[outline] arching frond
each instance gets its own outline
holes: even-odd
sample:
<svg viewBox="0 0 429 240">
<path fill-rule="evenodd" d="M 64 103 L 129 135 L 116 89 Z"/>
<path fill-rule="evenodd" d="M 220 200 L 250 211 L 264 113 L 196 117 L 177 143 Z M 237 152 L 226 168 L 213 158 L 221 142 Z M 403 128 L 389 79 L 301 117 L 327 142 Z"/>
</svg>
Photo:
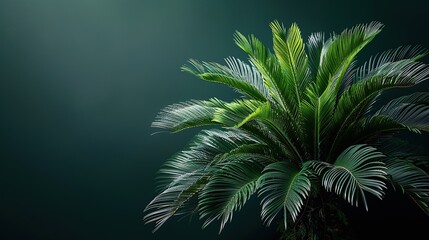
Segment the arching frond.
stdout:
<svg viewBox="0 0 429 240">
<path fill-rule="evenodd" d="M 181 184 L 182 179 L 186 179 L 188 175 L 199 174 L 206 171 L 208 166 L 214 164 L 213 161 L 216 161 L 218 156 L 229 153 L 244 145 L 255 144 L 262 144 L 258 139 L 244 132 L 237 129 L 224 130 L 216 129 L 210 130 L 203 130 L 193 138 L 187 146 L 168 160 L 160 170 L 157 179 L 159 183 L 159 187 L 163 189 Z"/>
<path fill-rule="evenodd" d="M 386 116 L 398 123 L 409 129 L 417 131 L 420 130 L 429 131 L 429 93 L 414 93 L 414 94 L 398 98 L 391 101 L 380 108 L 372 117 L 379 116 Z"/>
<path fill-rule="evenodd" d="M 225 59 L 227 66 L 216 63 L 204 62 L 201 63 L 195 60 L 189 60 L 190 66 L 186 65 L 182 67 L 182 70 L 189 72 L 205 80 L 224 84 L 249 97 L 256 100 L 265 101 L 270 98 L 268 91 L 263 82 L 262 76 L 255 67 L 233 57 L 230 57 Z"/>
<path fill-rule="evenodd" d="M 237 161 L 237 156 L 233 156 L 234 160 L 230 161 L 221 168 L 213 177 L 200 194 L 199 201 L 199 210 L 201 219 L 206 219 L 203 225 L 203 229 L 205 227 L 215 220 L 219 219 L 221 221 L 219 233 L 221 232 L 227 222 L 232 220 L 234 212 L 239 210 L 244 206 L 246 202 L 257 190 L 257 181 L 261 174 L 264 167 L 259 155 L 246 154 L 246 159 L 242 159 L 241 161 Z"/>
<path fill-rule="evenodd" d="M 341 153 L 333 164 L 316 162 L 314 163 L 316 171 L 323 176 L 322 181 L 323 186 L 329 191 L 333 191 L 337 194 L 342 197 L 352 205 L 358 206 L 359 198 L 361 198 L 366 209 L 368 209 L 365 192 L 369 193 L 380 199 L 383 197 L 386 187 L 385 183 L 386 175 L 386 171 L 385 164 L 379 159 L 385 156 L 379 152 L 375 148 L 364 145 L 353 145 Z"/>
<path fill-rule="evenodd" d="M 380 22 L 372 22 L 368 24 L 357 25 L 353 28 L 344 30 L 340 35 L 334 35 L 329 41 L 325 42 L 326 50 L 322 52 L 322 61 L 318 73 L 315 88 L 320 96 L 331 83 L 337 93 L 341 83 L 344 75 L 348 67 L 356 56 L 381 30 L 383 26 Z"/>
<path fill-rule="evenodd" d="M 391 49 L 383 52 L 373 57 L 372 57 L 356 70 L 355 81 L 358 81 L 369 77 L 377 73 L 379 68 L 386 64 L 396 62 L 403 60 L 408 59 L 412 61 L 416 61 L 420 59 L 428 53 L 426 49 L 425 49 L 420 46 L 412 46 L 408 45 L 406 46 L 402 46 L 395 49 Z"/>
<path fill-rule="evenodd" d="M 264 172 L 260 179 L 260 188 L 259 195 L 263 195 L 261 216 L 263 221 L 269 226 L 279 212 L 283 212 L 283 220 L 285 229 L 287 229 L 287 223 L 289 216 L 295 221 L 303 205 L 303 200 L 308 197 L 310 191 L 311 185 L 308 175 L 309 173 L 307 168 L 299 168 L 296 166 L 285 161 L 281 161 L 268 165 L 264 170 Z"/>
<path fill-rule="evenodd" d="M 212 130 L 204 130 L 194 137 L 187 147 L 166 162 L 159 172 L 158 181 L 160 185 L 161 192 L 149 203 L 145 209 L 146 214 L 143 220 L 147 223 L 155 222 L 155 231 L 171 217 L 177 215 L 185 214 L 195 210 L 198 202 L 192 201 L 209 181 L 211 176 L 216 172 L 219 159 L 226 154 L 232 154 L 232 152 L 244 145 L 259 144 L 258 140 L 242 131 L 233 129 L 229 130 L 224 130 L 214 129 Z"/>
<path fill-rule="evenodd" d="M 270 113 L 270 106 L 268 102 L 262 102 L 254 100 L 237 100 L 230 103 L 225 104 L 225 108 L 220 108 L 216 110 L 213 116 L 213 121 L 220 123 L 226 126 L 233 127 L 240 127 L 247 122 L 255 118 L 259 117 L 263 119 L 267 117 Z"/>
<path fill-rule="evenodd" d="M 396 158 L 390 158 L 386 163 L 387 169 L 387 173 L 395 187 L 395 189 L 399 188 L 401 192 L 411 197 L 414 201 L 425 213 L 429 215 L 429 175 L 421 169 L 416 166 L 405 160 L 400 159 Z"/>
<path fill-rule="evenodd" d="M 172 132 L 177 132 L 189 128 L 206 125 L 214 125 L 219 124 L 212 121 L 214 113 L 217 108 L 223 108 L 226 103 L 224 101 L 214 98 L 208 100 L 195 100 L 179 103 L 173 104 L 166 107 L 159 112 L 152 124 L 152 127 L 165 129 Z"/>
<path fill-rule="evenodd" d="M 190 200 L 199 192 L 208 181 L 208 179 L 203 177 L 205 175 L 200 173 L 187 176 L 186 181 L 186 185 L 184 181 L 179 185 L 174 186 L 166 189 L 156 196 L 147 206 L 144 211 L 148 213 L 144 217 L 145 224 L 155 222 L 155 227 L 153 231 L 154 232 L 160 228 L 168 219 L 175 215 L 185 214 L 181 211 L 185 206 L 185 205 L 191 202 Z M 195 203 L 190 203 L 194 205 L 189 208 L 193 208 L 197 207 Z"/>
<path fill-rule="evenodd" d="M 350 87 L 344 92 L 339 101 L 334 116 L 334 127 L 333 142 L 330 153 L 331 151 L 331 154 L 339 142 L 340 143 L 350 127 L 355 127 L 355 123 L 359 121 L 368 113 L 368 109 L 374 101 L 375 98 L 384 90 L 397 87 L 409 87 L 426 80 L 429 76 L 429 66 L 425 64 L 416 62 L 410 62 L 410 60 L 400 60 L 402 61 L 386 64 L 379 68 L 379 73 L 373 75 L 371 78 L 357 82 Z"/>
</svg>

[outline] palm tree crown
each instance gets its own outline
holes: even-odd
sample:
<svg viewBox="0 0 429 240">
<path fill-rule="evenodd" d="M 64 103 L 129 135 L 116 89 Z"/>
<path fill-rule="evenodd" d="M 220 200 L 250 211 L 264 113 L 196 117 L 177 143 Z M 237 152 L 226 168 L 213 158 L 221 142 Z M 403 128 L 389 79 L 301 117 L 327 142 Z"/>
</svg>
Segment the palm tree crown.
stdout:
<svg viewBox="0 0 429 240">
<path fill-rule="evenodd" d="M 167 106 L 159 114 L 151 126 L 175 132 L 194 127 L 211 125 L 215 128 L 200 131 L 184 149 L 167 161 L 159 172 L 159 193 L 146 207 L 144 221 L 155 223 L 155 231 L 171 216 L 198 212 L 204 227 L 216 220 L 220 220 L 220 232 L 236 211 L 240 209 L 253 194 L 261 198 L 261 218 L 268 226 L 276 219 L 280 219 L 285 229 L 307 236 L 318 235 L 313 224 L 305 224 L 320 220 L 329 223 L 322 211 L 334 211 L 335 206 L 324 206 L 319 199 L 344 200 L 354 206 L 361 206 L 368 209 L 367 198 L 370 194 L 382 200 L 387 188 L 398 190 L 409 196 L 422 210 L 429 214 L 429 177 L 426 166 L 419 157 L 412 157 L 413 152 L 404 152 L 406 141 L 391 141 L 393 134 L 403 131 L 418 133 L 429 130 L 429 93 L 418 92 L 391 100 L 384 105 L 376 104 L 382 93 L 391 88 L 411 87 L 429 78 L 429 66 L 418 61 L 428 52 L 419 47 L 405 46 L 383 52 L 359 66 L 356 60 L 357 54 L 382 30 L 383 24 L 376 22 L 358 25 L 327 38 L 321 33 L 311 34 L 305 44 L 297 25 L 293 24 L 287 29 L 276 20 L 270 24 L 273 36 L 273 52 L 253 35 L 247 37 L 237 31 L 234 36 L 235 43 L 249 55 L 249 62 L 230 57 L 225 59 L 226 65 L 210 62 L 191 61 L 181 69 L 204 80 L 225 84 L 240 93 L 242 97 L 229 103 L 216 98 L 183 102 Z"/>
</svg>

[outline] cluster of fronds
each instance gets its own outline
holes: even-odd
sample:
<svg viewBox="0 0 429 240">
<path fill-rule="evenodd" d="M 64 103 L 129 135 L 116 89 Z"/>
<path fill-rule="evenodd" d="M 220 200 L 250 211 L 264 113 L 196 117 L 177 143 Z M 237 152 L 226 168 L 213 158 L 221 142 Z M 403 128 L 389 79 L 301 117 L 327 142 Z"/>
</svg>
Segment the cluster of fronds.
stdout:
<svg viewBox="0 0 429 240">
<path fill-rule="evenodd" d="M 216 98 L 205 100 L 195 100 L 174 104 L 163 109 L 156 118 L 152 126 L 175 132 L 198 126 L 212 125 L 216 127 L 197 134 L 186 148 L 167 161 L 159 173 L 159 194 L 147 205 L 145 222 L 155 222 L 155 231 L 172 216 L 198 212 L 204 227 L 216 220 L 220 220 L 220 231 L 233 217 L 234 212 L 240 210 L 254 193 L 261 199 L 261 218 L 268 226 L 280 213 L 285 228 L 301 214 L 306 218 L 306 212 L 301 210 L 309 198 L 317 198 L 320 192 L 331 192 L 354 206 L 361 204 L 367 209 L 367 194 L 382 199 L 388 186 L 407 194 L 424 212 L 429 213 L 429 176 L 421 165 L 418 157 L 411 161 L 401 155 L 406 148 L 403 143 L 394 147 L 385 143 L 386 136 L 402 131 L 420 132 L 429 130 L 429 93 L 420 92 L 394 99 L 378 108 L 375 102 L 384 91 L 394 88 L 411 87 L 429 78 L 429 66 L 419 61 L 427 52 L 419 47 L 404 46 L 378 54 L 359 66 L 355 60 L 357 55 L 382 29 L 382 24 L 374 22 L 357 26 L 326 38 L 322 33 L 311 34 L 306 44 L 302 39 L 300 31 L 295 23 L 288 30 L 277 21 L 270 24 L 273 36 L 273 50 L 268 49 L 262 42 L 252 35 L 247 37 L 237 31 L 234 42 L 249 55 L 249 62 L 230 57 L 226 59 L 226 65 L 192 60 L 182 69 L 204 80 L 225 84 L 240 93 L 243 97 L 231 102 L 226 102 Z"/>
</svg>

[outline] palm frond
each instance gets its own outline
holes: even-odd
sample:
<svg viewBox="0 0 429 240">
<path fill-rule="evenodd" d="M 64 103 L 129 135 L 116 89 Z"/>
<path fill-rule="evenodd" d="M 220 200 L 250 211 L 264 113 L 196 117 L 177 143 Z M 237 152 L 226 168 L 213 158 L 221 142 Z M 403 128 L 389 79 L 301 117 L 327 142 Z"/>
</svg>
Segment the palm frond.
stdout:
<svg viewBox="0 0 429 240">
<path fill-rule="evenodd" d="M 358 206 L 360 196 L 367 211 L 368 207 L 365 194 L 367 192 L 382 200 L 386 186 L 384 181 L 386 180 L 386 171 L 385 164 L 379 159 L 385 156 L 379 152 L 375 148 L 364 145 L 354 145 L 351 146 L 341 153 L 332 165 L 328 163 L 320 162 L 314 162 L 313 165 L 315 168 L 317 173 L 322 175 L 322 185 L 329 191 L 333 191 L 354 206 Z"/>
<path fill-rule="evenodd" d="M 400 87 L 410 87 L 428 79 L 429 75 L 429 66 L 425 64 L 416 62 L 410 62 L 410 60 L 402 60 L 397 62 L 385 64 L 378 69 L 378 73 L 373 75 L 368 79 L 362 80 L 354 84 L 344 91 L 337 105 L 334 115 L 334 127 L 333 142 L 330 153 L 332 154 L 338 143 L 341 142 L 343 137 L 350 127 L 355 127 L 355 123 L 361 120 L 368 112 L 368 110 L 378 95 L 383 91 L 391 88 Z"/>
<path fill-rule="evenodd" d="M 383 26 L 380 22 L 371 22 L 371 23 L 358 25 L 350 29 L 344 30 L 340 35 L 331 37 L 331 40 L 326 42 L 327 46 L 325 52 L 323 52 L 321 65 L 319 69 L 315 88 L 320 96 L 331 83 L 334 88 L 336 93 L 341 85 L 343 77 L 348 67 L 356 56 L 381 30 Z"/>
<path fill-rule="evenodd" d="M 376 112 L 371 117 L 380 116 L 387 116 L 398 123 L 411 130 L 416 131 L 420 130 L 429 131 L 429 93 L 423 93 L 419 92 L 406 96 L 400 97 L 391 101 L 383 106 Z"/>
<path fill-rule="evenodd" d="M 291 91 L 294 91 L 293 86 L 290 81 L 287 81 L 280 65 L 275 55 L 274 55 L 263 45 L 261 41 L 252 35 L 247 38 L 242 34 L 236 31 L 235 38 L 235 43 L 249 55 L 250 60 L 262 75 L 265 84 L 273 101 L 280 106 L 288 114 L 293 117 L 297 117 L 299 107 L 299 103 L 294 94 L 290 94 Z"/>
<path fill-rule="evenodd" d="M 184 208 L 184 205 L 191 202 L 190 200 L 200 191 L 207 182 L 207 178 L 204 178 L 204 174 L 195 174 L 191 176 L 187 176 L 186 181 L 186 185 L 183 181 L 182 184 L 167 188 L 155 197 L 147 206 L 144 211 L 149 212 L 145 215 L 143 220 L 147 223 L 155 222 L 155 227 L 153 231 L 154 232 L 160 228 L 168 219 L 175 215 L 185 214 L 179 211 Z M 190 207 L 191 209 L 197 206 L 194 202 L 192 207 Z"/>
<path fill-rule="evenodd" d="M 273 43 L 275 54 L 279 62 L 284 74 L 289 87 L 287 90 L 290 91 L 289 94 L 294 94 L 296 98 L 296 101 L 299 105 L 301 96 L 303 94 L 303 90 L 307 87 L 308 83 L 307 67 L 308 63 L 308 58 L 305 49 L 304 43 L 302 39 L 300 30 L 294 22 L 288 30 L 277 21 L 273 21 L 270 25 L 273 35 Z"/>
<path fill-rule="evenodd" d="M 285 229 L 287 229 L 287 223 L 289 216 L 295 221 L 303 205 L 303 200 L 308 197 L 311 187 L 311 183 L 308 177 L 309 173 L 306 168 L 299 168 L 296 166 L 285 161 L 280 161 L 269 165 L 265 168 L 263 174 L 259 180 L 260 187 L 259 196 L 264 195 L 262 202 L 262 213 L 261 211 L 262 220 L 269 226 L 279 212 L 283 211 L 283 221 Z"/>
<path fill-rule="evenodd" d="M 213 116 L 213 121 L 220 123 L 226 126 L 233 127 L 240 127 L 247 122 L 255 118 L 259 117 L 264 118 L 268 115 L 270 110 L 270 106 L 268 102 L 262 102 L 254 100 L 237 100 L 230 103 L 225 104 L 224 108 L 218 108 L 215 112 Z"/>
<path fill-rule="evenodd" d="M 262 76 L 255 67 L 233 57 L 230 57 L 225 59 L 227 66 L 216 63 L 206 62 L 201 63 L 195 60 L 190 60 L 188 65 L 183 66 L 182 70 L 197 76 L 202 79 L 212 82 L 222 83 L 251 98 L 256 100 L 265 101 L 270 98 L 263 81 Z"/>
<path fill-rule="evenodd" d="M 402 46 L 395 49 L 390 49 L 379 54 L 373 57 L 372 57 L 356 70 L 355 81 L 358 81 L 369 77 L 377 73 L 379 68 L 386 64 L 408 59 L 412 61 L 416 61 L 427 55 L 428 51 L 420 46 L 416 46 L 406 45 L 407 46 Z"/>
<path fill-rule="evenodd" d="M 400 189 L 402 193 L 403 193 L 411 197 L 414 201 L 425 213 L 429 215 L 429 175 L 421 169 L 414 165 L 408 161 L 402 159 L 396 158 L 390 158 L 386 163 L 387 169 L 387 173 L 395 187 Z"/>
<path fill-rule="evenodd" d="M 224 101 L 214 98 L 208 100 L 194 100 L 173 104 L 166 107 L 159 112 L 152 124 L 152 127 L 165 129 L 172 132 L 177 132 L 185 129 L 199 126 L 210 125 L 217 125 L 218 123 L 212 121 L 214 113 L 217 108 L 223 108 L 226 103 Z"/>
<path fill-rule="evenodd" d="M 155 231 L 165 223 L 172 216 L 185 214 L 195 210 L 198 205 L 192 201 L 209 181 L 210 177 L 214 174 L 217 168 L 216 164 L 220 157 L 235 150 L 241 146 L 260 143 L 256 139 L 242 131 L 236 129 L 226 130 L 214 129 L 212 130 L 204 130 L 194 137 L 187 147 L 167 161 L 160 170 L 158 176 L 158 181 L 160 192 L 147 206 L 144 211 L 147 212 L 143 220 L 147 223 L 155 222 Z"/>
<path fill-rule="evenodd" d="M 323 33 L 319 32 L 320 33 L 316 33 L 310 34 L 306 45 L 308 50 L 308 66 L 310 74 L 310 80 L 315 81 L 318 74 L 318 72 L 321 62 L 322 50 L 325 42 L 325 38 Z"/>
<path fill-rule="evenodd" d="M 199 210 L 201 219 L 206 218 L 202 228 L 205 227 L 215 220 L 219 219 L 221 221 L 219 233 L 221 232 L 227 222 L 232 220 L 234 212 L 239 210 L 244 206 L 246 202 L 257 190 L 257 181 L 261 174 L 264 167 L 258 160 L 260 160 L 260 156 L 256 155 L 246 154 L 246 158 L 240 161 L 236 161 L 236 155 L 234 161 L 228 161 L 212 178 L 202 191 L 199 197 Z"/>
<path fill-rule="evenodd" d="M 213 129 L 209 130 L 203 130 L 193 138 L 187 146 L 168 160 L 160 170 L 157 178 L 160 190 L 177 185 L 180 185 L 182 180 L 186 180 L 187 175 L 199 174 L 206 171 L 209 166 L 219 157 L 245 145 L 254 144 L 263 144 L 260 140 L 238 129 L 220 130 L 222 129 Z"/>
<path fill-rule="evenodd" d="M 308 99 L 305 99 L 302 104 L 302 119 L 303 125 L 307 127 L 308 129 L 305 136 L 305 144 L 307 145 L 307 149 L 311 149 L 312 151 L 311 159 L 319 160 L 321 156 L 322 150 L 321 146 L 327 137 L 332 125 L 333 116 L 334 110 L 335 98 L 332 97 L 328 91 L 324 92 L 320 97 L 317 93 L 310 93 L 308 88 Z"/>
</svg>

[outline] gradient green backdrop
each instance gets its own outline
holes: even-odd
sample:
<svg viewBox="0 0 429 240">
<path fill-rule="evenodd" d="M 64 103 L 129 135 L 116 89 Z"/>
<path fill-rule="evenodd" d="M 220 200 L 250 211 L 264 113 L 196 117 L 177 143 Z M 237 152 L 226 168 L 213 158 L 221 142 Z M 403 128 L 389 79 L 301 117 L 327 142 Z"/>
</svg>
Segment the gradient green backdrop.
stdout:
<svg viewBox="0 0 429 240">
<path fill-rule="evenodd" d="M 252 199 L 219 237 L 216 224 L 203 231 L 198 220 L 174 219 L 153 235 L 151 225 L 144 225 L 141 212 L 154 195 L 156 171 L 169 156 L 180 149 L 194 132 L 186 132 L 175 135 L 165 134 L 150 135 L 157 129 L 151 129 L 150 124 L 159 110 L 168 104 L 189 99 L 203 99 L 213 96 L 229 99 L 236 96 L 227 88 L 198 80 L 178 69 L 190 58 L 211 61 L 221 61 L 226 56 L 246 57 L 233 43 L 232 34 L 236 29 L 246 34 L 254 33 L 270 46 L 271 39 L 268 23 L 276 19 L 287 25 L 297 21 L 305 38 L 313 31 L 338 32 L 347 27 L 375 20 L 385 23 L 385 29 L 365 51 L 363 55 L 405 44 L 419 44 L 429 48 L 427 8 L 423 3 L 412 0 L 398 2 L 390 1 L 264 1 L 140 0 L 0 0 L 0 239 L 247 239 L 275 239 L 275 227 L 266 228 L 260 223 L 258 202 Z M 390 236 L 400 233 L 414 234 L 429 226 L 429 219 L 408 201 L 395 199 L 393 195 L 384 202 L 373 202 L 368 214 L 362 209 L 351 209 L 354 226 L 353 234 L 360 238 L 374 234 L 383 236 L 391 230 Z M 419 86 L 420 90 L 428 90 L 428 84 Z M 427 137 L 422 136 L 421 142 L 427 146 Z"/>
</svg>

